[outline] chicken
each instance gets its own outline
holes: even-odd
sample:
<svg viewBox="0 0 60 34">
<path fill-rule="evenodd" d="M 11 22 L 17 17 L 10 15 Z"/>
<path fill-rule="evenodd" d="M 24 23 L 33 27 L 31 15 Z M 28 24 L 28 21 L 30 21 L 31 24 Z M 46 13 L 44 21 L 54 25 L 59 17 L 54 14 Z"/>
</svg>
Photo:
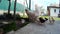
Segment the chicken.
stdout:
<svg viewBox="0 0 60 34">
<path fill-rule="evenodd" d="M 39 19 L 41 23 L 44 23 L 49 19 L 45 18 L 43 19 L 41 16 Z"/>
<path fill-rule="evenodd" d="M 43 19 L 42 17 L 38 18 L 37 19 L 38 15 L 37 17 L 34 13 L 29 12 L 29 10 L 25 9 L 26 13 L 27 13 L 28 17 L 31 21 L 39 24 L 43 23 L 48 20 L 47 18 Z"/>
<path fill-rule="evenodd" d="M 27 14 L 29 19 L 33 22 L 39 22 L 39 18 L 38 20 L 37 16 L 35 16 L 35 14 L 31 12 L 28 11 L 30 10 L 25 9 L 26 13 Z"/>
</svg>

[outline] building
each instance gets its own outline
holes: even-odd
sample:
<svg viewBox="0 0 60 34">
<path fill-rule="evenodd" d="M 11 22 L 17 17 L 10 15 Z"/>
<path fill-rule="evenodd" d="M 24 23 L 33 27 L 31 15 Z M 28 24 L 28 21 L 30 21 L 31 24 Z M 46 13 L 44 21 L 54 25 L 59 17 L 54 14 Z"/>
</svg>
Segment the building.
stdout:
<svg viewBox="0 0 60 34">
<path fill-rule="evenodd" d="M 9 2 L 8 0 L 0 0 L 0 13 L 2 13 L 6 11 L 7 12 L 8 12 Z M 24 10 L 25 6 L 25 5 L 22 4 L 25 2 L 21 1 L 23 2 L 20 1 L 20 4 L 18 1 L 16 4 L 16 12 L 24 12 L 25 8 Z M 11 0 L 11 3 L 10 12 L 14 11 L 14 2 L 15 1 Z"/>
<path fill-rule="evenodd" d="M 49 6 L 47 7 L 48 13 L 49 16 L 53 16 L 58 17 L 58 16 L 60 13 L 60 7 L 54 6 Z"/>
</svg>

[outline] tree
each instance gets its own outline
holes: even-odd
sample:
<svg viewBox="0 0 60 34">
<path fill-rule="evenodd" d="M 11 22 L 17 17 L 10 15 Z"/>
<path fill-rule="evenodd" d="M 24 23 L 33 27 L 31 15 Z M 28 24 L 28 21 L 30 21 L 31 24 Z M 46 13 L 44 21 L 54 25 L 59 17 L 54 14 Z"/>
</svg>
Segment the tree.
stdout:
<svg viewBox="0 0 60 34">
<path fill-rule="evenodd" d="M 9 14 L 10 14 L 10 10 L 11 4 L 11 0 L 7 0 L 9 1 L 8 13 Z"/>
<path fill-rule="evenodd" d="M 26 1 L 27 9 L 28 7 L 28 5 L 27 0 Z"/>
<path fill-rule="evenodd" d="M 14 20 L 15 22 L 15 18 L 16 8 L 16 4 L 17 0 L 15 0 L 14 5 Z"/>
<path fill-rule="evenodd" d="M 31 10 L 31 0 L 29 0 L 29 10 Z"/>
<path fill-rule="evenodd" d="M 1 0 L 0 1 L 1 3 Z"/>
</svg>

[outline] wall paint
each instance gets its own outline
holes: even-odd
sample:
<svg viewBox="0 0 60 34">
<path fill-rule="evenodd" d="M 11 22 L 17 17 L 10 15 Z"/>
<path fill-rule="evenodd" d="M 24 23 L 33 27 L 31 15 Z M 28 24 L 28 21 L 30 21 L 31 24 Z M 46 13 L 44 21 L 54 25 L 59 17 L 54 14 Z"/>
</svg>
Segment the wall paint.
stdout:
<svg viewBox="0 0 60 34">
<path fill-rule="evenodd" d="M 56 16 L 57 17 L 59 13 L 59 8 L 50 8 L 50 16 Z M 56 13 L 55 14 L 54 9 L 56 9 Z"/>
</svg>

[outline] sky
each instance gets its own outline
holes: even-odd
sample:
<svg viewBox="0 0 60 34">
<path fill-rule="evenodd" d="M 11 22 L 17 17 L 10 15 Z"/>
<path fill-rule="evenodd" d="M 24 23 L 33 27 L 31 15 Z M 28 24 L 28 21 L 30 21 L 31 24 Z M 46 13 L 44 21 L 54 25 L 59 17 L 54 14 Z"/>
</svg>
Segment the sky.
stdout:
<svg viewBox="0 0 60 34">
<path fill-rule="evenodd" d="M 35 5 L 36 3 L 39 7 L 43 6 L 44 8 L 44 9 L 48 8 L 46 7 L 53 3 L 56 4 L 54 3 L 59 4 L 59 0 L 31 0 L 31 9 L 35 10 L 33 9 L 35 9 Z M 24 4 L 25 0 L 17 0 L 18 3 Z M 29 0 L 27 0 L 28 5 L 29 4 Z M 25 3 L 25 5 L 26 5 L 26 4 Z"/>
</svg>

